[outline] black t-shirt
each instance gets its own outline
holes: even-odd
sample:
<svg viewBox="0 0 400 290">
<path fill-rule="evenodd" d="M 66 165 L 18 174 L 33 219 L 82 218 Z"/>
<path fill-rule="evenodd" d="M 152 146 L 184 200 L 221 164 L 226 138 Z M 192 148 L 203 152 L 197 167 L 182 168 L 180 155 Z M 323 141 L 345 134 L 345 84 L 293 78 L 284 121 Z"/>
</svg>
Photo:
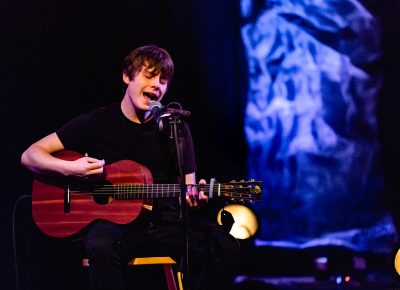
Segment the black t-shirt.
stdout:
<svg viewBox="0 0 400 290">
<path fill-rule="evenodd" d="M 152 175 L 154 183 L 177 183 L 178 172 L 174 139 L 170 137 L 168 128 L 162 132 L 158 131 L 153 120 L 142 124 L 135 123 L 126 118 L 121 111 L 120 102 L 103 107 L 98 108 L 86 114 L 81 115 L 71 120 L 56 132 L 65 148 L 92 157 L 105 160 L 106 165 L 122 160 L 132 160 L 148 168 Z M 154 203 L 154 212 L 161 221 L 177 221 L 179 217 L 179 208 L 176 199 L 156 199 Z M 185 122 L 181 129 L 184 137 L 183 164 L 183 174 L 195 172 L 196 166 L 192 138 L 188 127 Z"/>
</svg>

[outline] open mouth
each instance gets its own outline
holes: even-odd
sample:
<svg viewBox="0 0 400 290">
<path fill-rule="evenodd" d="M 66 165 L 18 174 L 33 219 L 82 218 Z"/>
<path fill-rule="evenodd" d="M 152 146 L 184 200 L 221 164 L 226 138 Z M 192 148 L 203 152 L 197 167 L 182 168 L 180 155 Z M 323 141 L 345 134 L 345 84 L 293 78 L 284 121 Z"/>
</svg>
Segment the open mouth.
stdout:
<svg viewBox="0 0 400 290">
<path fill-rule="evenodd" d="M 159 99 L 157 98 L 159 97 L 155 94 L 148 92 L 144 92 L 143 95 L 151 100 L 151 101 Z"/>
</svg>

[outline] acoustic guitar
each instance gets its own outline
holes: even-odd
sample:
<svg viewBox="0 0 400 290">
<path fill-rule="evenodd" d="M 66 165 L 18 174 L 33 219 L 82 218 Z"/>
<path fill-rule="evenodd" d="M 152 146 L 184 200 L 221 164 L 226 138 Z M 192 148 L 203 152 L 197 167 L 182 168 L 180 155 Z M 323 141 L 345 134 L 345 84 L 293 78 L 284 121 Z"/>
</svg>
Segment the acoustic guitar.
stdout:
<svg viewBox="0 0 400 290">
<path fill-rule="evenodd" d="M 101 219 L 120 224 L 127 224 L 136 219 L 144 208 L 151 204 L 151 200 L 162 198 L 178 198 L 181 194 L 181 184 L 153 184 L 153 179 L 149 170 L 144 166 L 131 160 L 122 160 L 105 166 L 102 174 L 87 178 L 71 178 L 55 176 L 35 176 L 32 189 L 32 214 L 35 223 L 42 232 L 49 236 L 56 237 L 69 237 L 78 233 L 95 220 Z M 218 197 L 240 202 L 261 200 L 262 182 L 255 180 L 224 183 L 217 183 L 213 178 L 208 185 L 197 184 L 198 190 L 203 191 L 211 198 Z M 64 150 L 54 154 L 55 157 L 65 160 L 75 160 L 82 157 L 80 153 Z"/>
</svg>

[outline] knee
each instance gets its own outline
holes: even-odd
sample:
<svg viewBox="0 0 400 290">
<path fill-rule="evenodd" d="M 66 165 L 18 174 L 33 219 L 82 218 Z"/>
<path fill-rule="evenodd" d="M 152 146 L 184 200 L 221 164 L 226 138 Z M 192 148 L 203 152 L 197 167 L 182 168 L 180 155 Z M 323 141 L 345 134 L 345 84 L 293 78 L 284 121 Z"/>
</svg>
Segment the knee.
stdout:
<svg viewBox="0 0 400 290">
<path fill-rule="evenodd" d="M 215 259 L 224 261 L 232 266 L 237 262 L 240 257 L 241 253 L 241 245 L 237 239 L 225 231 L 221 230 L 217 231 L 214 231 L 214 235 L 207 237 L 211 240 L 209 252 L 210 257 Z"/>
<path fill-rule="evenodd" d="M 236 264 L 239 260 L 241 255 L 241 251 L 242 251 L 241 245 L 238 240 L 229 234 L 228 235 L 221 243 L 224 255 L 224 259 L 229 261 L 229 263 L 231 263 Z"/>
<path fill-rule="evenodd" d="M 241 245 L 239 241 L 233 236 L 229 233 L 223 230 L 222 231 L 220 226 L 219 230 L 214 232 L 216 239 L 218 242 L 222 251 L 224 252 L 225 256 L 236 257 L 241 253 Z"/>
<path fill-rule="evenodd" d="M 228 255 L 232 255 L 236 257 L 241 254 L 241 245 L 237 239 L 231 235 L 229 234 L 228 238 L 225 241 L 224 246 Z"/>
<path fill-rule="evenodd" d="M 119 256 L 121 244 L 116 234 L 109 230 L 105 227 L 98 226 L 91 229 L 88 233 L 85 239 L 85 246 L 91 260 L 106 260 L 113 259 Z"/>
<path fill-rule="evenodd" d="M 86 248 L 90 256 L 95 255 L 103 255 L 114 252 L 116 248 L 116 243 L 112 237 L 106 236 L 98 236 L 95 238 L 90 238 L 86 239 Z"/>
</svg>

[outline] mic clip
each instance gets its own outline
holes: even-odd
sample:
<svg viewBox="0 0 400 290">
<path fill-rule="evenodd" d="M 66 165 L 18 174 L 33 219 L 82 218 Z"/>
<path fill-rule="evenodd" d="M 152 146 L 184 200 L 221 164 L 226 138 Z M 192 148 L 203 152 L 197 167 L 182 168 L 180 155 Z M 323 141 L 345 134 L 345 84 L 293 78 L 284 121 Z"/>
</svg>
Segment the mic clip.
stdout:
<svg viewBox="0 0 400 290">
<path fill-rule="evenodd" d="M 163 107 L 161 111 L 161 116 L 159 117 L 174 115 L 178 115 L 184 117 L 189 117 L 191 114 L 191 112 L 186 110 L 183 110 L 180 104 L 175 102 L 173 102 Z M 177 105 L 178 107 L 179 108 L 174 108 L 170 106 L 172 105 Z"/>
<path fill-rule="evenodd" d="M 180 123 L 183 121 L 178 118 L 179 117 L 185 118 L 190 116 L 192 112 L 185 110 L 182 109 L 180 104 L 175 102 L 173 102 L 161 108 L 159 117 L 157 118 L 156 122 L 158 126 L 159 131 L 163 131 L 165 126 L 165 119 L 167 119 L 169 123 L 170 122 L 176 122 Z M 180 108 L 174 108 L 170 106 L 172 105 L 176 105 Z"/>
</svg>

